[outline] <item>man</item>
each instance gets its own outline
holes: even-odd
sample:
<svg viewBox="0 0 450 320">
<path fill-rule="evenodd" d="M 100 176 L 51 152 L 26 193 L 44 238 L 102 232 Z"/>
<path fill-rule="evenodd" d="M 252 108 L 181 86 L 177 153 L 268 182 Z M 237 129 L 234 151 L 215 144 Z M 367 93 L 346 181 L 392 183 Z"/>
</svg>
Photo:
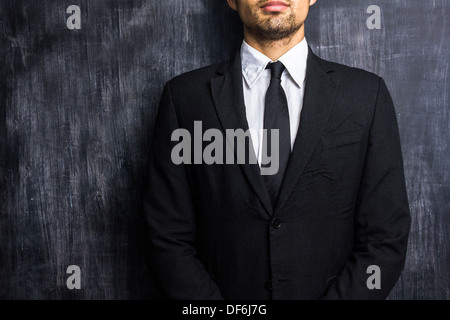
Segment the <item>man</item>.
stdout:
<svg viewBox="0 0 450 320">
<path fill-rule="evenodd" d="M 397 123 L 393 103 L 383 80 L 374 74 L 322 60 L 311 51 L 304 36 L 304 23 L 313 0 L 227 0 L 232 9 L 237 10 L 244 25 L 244 40 L 240 52 L 229 62 L 200 69 L 177 77 L 166 84 L 161 100 L 154 132 L 150 163 L 149 186 L 145 199 L 145 213 L 149 225 L 156 273 L 167 297 L 177 299 L 382 299 L 387 296 L 399 277 L 404 264 L 410 221 Z M 180 128 L 194 139 L 200 120 L 202 130 L 219 129 L 224 133 L 229 129 L 251 131 L 250 150 L 259 161 L 230 164 L 219 161 L 211 164 L 191 160 L 191 150 L 183 150 L 185 162 L 174 161 L 174 151 L 180 142 Z M 279 164 L 276 174 L 262 175 L 268 149 L 279 151 Z M 273 143 L 263 131 L 278 132 L 278 142 Z M 199 153 L 195 142 L 192 153 Z M 183 140 L 188 143 L 190 138 L 184 135 Z"/>
</svg>

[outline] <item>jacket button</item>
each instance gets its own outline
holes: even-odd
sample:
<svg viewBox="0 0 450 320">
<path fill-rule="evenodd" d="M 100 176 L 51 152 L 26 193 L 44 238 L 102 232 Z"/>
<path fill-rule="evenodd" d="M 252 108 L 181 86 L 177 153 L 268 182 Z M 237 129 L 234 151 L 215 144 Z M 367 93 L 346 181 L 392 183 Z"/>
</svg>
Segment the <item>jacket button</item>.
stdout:
<svg viewBox="0 0 450 320">
<path fill-rule="evenodd" d="M 281 223 L 280 219 L 276 218 L 272 220 L 271 224 L 274 229 L 279 229 L 281 227 Z"/>
</svg>

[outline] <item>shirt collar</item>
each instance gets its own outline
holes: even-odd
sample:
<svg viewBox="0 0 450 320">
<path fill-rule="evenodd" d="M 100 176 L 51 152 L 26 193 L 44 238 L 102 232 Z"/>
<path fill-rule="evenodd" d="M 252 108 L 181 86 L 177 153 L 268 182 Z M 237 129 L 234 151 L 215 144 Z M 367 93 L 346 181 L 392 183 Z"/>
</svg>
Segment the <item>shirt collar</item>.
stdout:
<svg viewBox="0 0 450 320">
<path fill-rule="evenodd" d="M 262 53 L 252 47 L 244 40 L 241 47 L 242 74 L 247 84 L 250 88 L 259 80 L 268 63 L 273 61 Z M 297 85 L 300 87 L 302 86 L 306 76 L 306 67 L 308 52 L 308 47 L 306 39 L 305 37 L 302 41 L 292 48 L 276 61 L 282 62 L 289 74 Z"/>
</svg>

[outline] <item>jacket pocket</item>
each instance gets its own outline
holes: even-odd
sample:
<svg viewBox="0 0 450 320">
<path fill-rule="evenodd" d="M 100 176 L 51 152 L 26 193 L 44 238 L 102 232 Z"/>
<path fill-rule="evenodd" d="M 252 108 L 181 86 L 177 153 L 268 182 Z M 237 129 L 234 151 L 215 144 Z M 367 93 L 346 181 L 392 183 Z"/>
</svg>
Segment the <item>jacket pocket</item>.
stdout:
<svg viewBox="0 0 450 320">
<path fill-rule="evenodd" d="M 221 283 L 220 278 L 219 280 L 216 276 L 210 275 L 210 279 L 214 281 L 215 283 L 219 285 Z"/>
<path fill-rule="evenodd" d="M 322 136 L 321 140 L 322 144 L 322 149 L 327 149 L 336 148 L 344 146 L 358 143 L 362 141 L 364 137 L 363 133 L 365 129 L 358 129 L 354 130 L 335 134 L 329 134 Z"/>
<path fill-rule="evenodd" d="M 334 281 L 337 277 L 337 275 L 334 275 L 330 276 L 327 278 L 326 283 L 329 284 Z"/>
</svg>

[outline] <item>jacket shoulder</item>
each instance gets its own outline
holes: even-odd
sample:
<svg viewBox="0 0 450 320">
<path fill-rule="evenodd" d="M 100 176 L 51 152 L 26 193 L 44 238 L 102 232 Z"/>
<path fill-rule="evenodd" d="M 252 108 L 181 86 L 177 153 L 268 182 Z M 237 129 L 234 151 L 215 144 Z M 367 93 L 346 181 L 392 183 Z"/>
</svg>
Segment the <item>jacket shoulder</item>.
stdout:
<svg viewBox="0 0 450 320">
<path fill-rule="evenodd" d="M 334 76 L 342 83 L 352 84 L 360 86 L 363 85 L 375 86 L 378 87 L 381 77 L 374 73 L 360 68 L 354 67 L 349 66 L 335 62 L 329 61 L 316 56 L 316 57 L 325 70 L 334 70 Z"/>
</svg>

